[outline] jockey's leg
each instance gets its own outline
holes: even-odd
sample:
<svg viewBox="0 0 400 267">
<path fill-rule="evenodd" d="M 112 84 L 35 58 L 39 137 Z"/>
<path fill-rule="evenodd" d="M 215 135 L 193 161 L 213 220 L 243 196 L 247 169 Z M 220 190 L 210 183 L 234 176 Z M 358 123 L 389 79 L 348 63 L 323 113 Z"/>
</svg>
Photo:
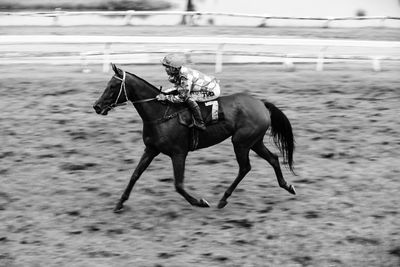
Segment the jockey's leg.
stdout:
<svg viewBox="0 0 400 267">
<path fill-rule="evenodd" d="M 197 103 L 193 98 L 189 97 L 188 97 L 185 102 L 186 102 L 191 110 L 194 117 L 195 122 L 194 123 L 195 127 L 201 130 L 206 130 L 206 127 L 204 122 L 202 116 L 200 108 Z"/>
</svg>

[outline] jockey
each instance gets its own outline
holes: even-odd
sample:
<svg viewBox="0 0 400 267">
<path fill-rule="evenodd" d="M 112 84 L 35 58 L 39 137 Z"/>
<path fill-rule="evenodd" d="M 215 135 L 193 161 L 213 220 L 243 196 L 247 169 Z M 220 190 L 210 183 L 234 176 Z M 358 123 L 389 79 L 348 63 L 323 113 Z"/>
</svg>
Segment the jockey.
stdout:
<svg viewBox="0 0 400 267">
<path fill-rule="evenodd" d="M 201 113 L 200 109 L 197 102 L 204 102 L 218 98 L 220 94 L 220 87 L 217 80 L 214 77 L 208 76 L 196 70 L 184 66 L 186 62 L 186 58 L 184 54 L 169 54 L 163 58 L 162 63 L 169 77 L 169 81 L 175 85 L 171 88 L 162 92 L 170 92 L 177 89 L 178 95 L 170 95 L 160 94 L 157 96 L 157 100 L 162 101 L 166 100 L 173 103 L 186 103 L 192 111 L 195 121 L 194 126 L 204 131 L 206 128 Z"/>
</svg>

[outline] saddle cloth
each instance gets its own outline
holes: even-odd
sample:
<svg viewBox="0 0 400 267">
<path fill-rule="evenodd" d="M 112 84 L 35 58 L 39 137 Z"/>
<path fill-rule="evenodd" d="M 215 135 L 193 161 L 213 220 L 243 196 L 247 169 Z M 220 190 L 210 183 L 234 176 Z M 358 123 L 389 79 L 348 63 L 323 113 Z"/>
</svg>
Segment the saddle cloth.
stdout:
<svg viewBox="0 0 400 267">
<path fill-rule="evenodd" d="M 210 125 L 218 122 L 224 119 L 224 115 L 222 107 L 220 104 L 218 99 L 206 102 L 199 102 L 198 104 L 200 108 L 202 115 L 202 117 L 206 125 Z M 189 112 L 181 112 L 183 113 L 179 113 L 179 121 L 181 124 L 191 128 L 194 126 L 194 122 L 193 115 Z"/>
</svg>

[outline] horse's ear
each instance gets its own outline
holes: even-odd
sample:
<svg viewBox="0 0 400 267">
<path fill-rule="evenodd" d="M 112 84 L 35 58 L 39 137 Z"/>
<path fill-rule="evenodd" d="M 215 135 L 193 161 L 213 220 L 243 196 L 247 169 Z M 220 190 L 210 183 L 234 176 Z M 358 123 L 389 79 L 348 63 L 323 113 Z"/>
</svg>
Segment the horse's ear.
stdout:
<svg viewBox="0 0 400 267">
<path fill-rule="evenodd" d="M 116 65 L 112 63 L 111 64 L 112 68 L 116 75 L 120 75 L 120 71 Z"/>
</svg>

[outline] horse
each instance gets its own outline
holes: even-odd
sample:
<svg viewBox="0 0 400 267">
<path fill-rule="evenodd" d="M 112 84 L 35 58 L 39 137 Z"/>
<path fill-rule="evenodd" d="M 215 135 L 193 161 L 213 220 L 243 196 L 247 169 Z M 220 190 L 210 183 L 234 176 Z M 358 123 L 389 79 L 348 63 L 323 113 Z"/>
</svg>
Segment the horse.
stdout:
<svg viewBox="0 0 400 267">
<path fill-rule="evenodd" d="M 114 212 L 122 212 L 124 202 L 128 200 L 135 184 L 154 158 L 161 153 L 171 157 L 173 168 L 175 190 L 194 207 L 210 207 L 209 203 L 203 198 L 197 199 L 184 189 L 184 174 L 186 157 L 190 151 L 190 138 L 192 130 L 179 122 L 179 114 L 191 115 L 189 110 L 182 104 L 165 103 L 156 100 L 156 96 L 162 92 L 150 83 L 134 74 L 125 71 L 111 63 L 114 74 L 109 81 L 103 93 L 93 106 L 97 114 L 106 115 L 112 109 L 127 102 L 132 102 L 143 122 L 143 129 L 142 136 L 145 147 L 144 152 L 131 177 L 127 186 L 115 207 Z M 239 167 L 238 173 L 232 184 L 227 188 L 217 206 L 220 210 L 228 204 L 227 200 L 251 168 L 248 151 L 252 150 L 272 166 L 280 187 L 295 195 L 296 191 L 293 185 L 287 183 L 283 177 L 278 156 L 267 149 L 263 142 L 264 136 L 269 128 L 275 144 L 283 155 L 285 163 L 293 174 L 295 174 L 293 167 L 293 155 L 295 144 L 291 123 L 281 110 L 271 103 L 257 99 L 246 93 L 237 93 L 232 95 L 222 96 L 218 99 L 224 113 L 224 119 L 208 126 L 205 131 L 198 131 L 198 145 L 196 150 L 215 145 L 231 137 L 234 150 Z"/>
</svg>

